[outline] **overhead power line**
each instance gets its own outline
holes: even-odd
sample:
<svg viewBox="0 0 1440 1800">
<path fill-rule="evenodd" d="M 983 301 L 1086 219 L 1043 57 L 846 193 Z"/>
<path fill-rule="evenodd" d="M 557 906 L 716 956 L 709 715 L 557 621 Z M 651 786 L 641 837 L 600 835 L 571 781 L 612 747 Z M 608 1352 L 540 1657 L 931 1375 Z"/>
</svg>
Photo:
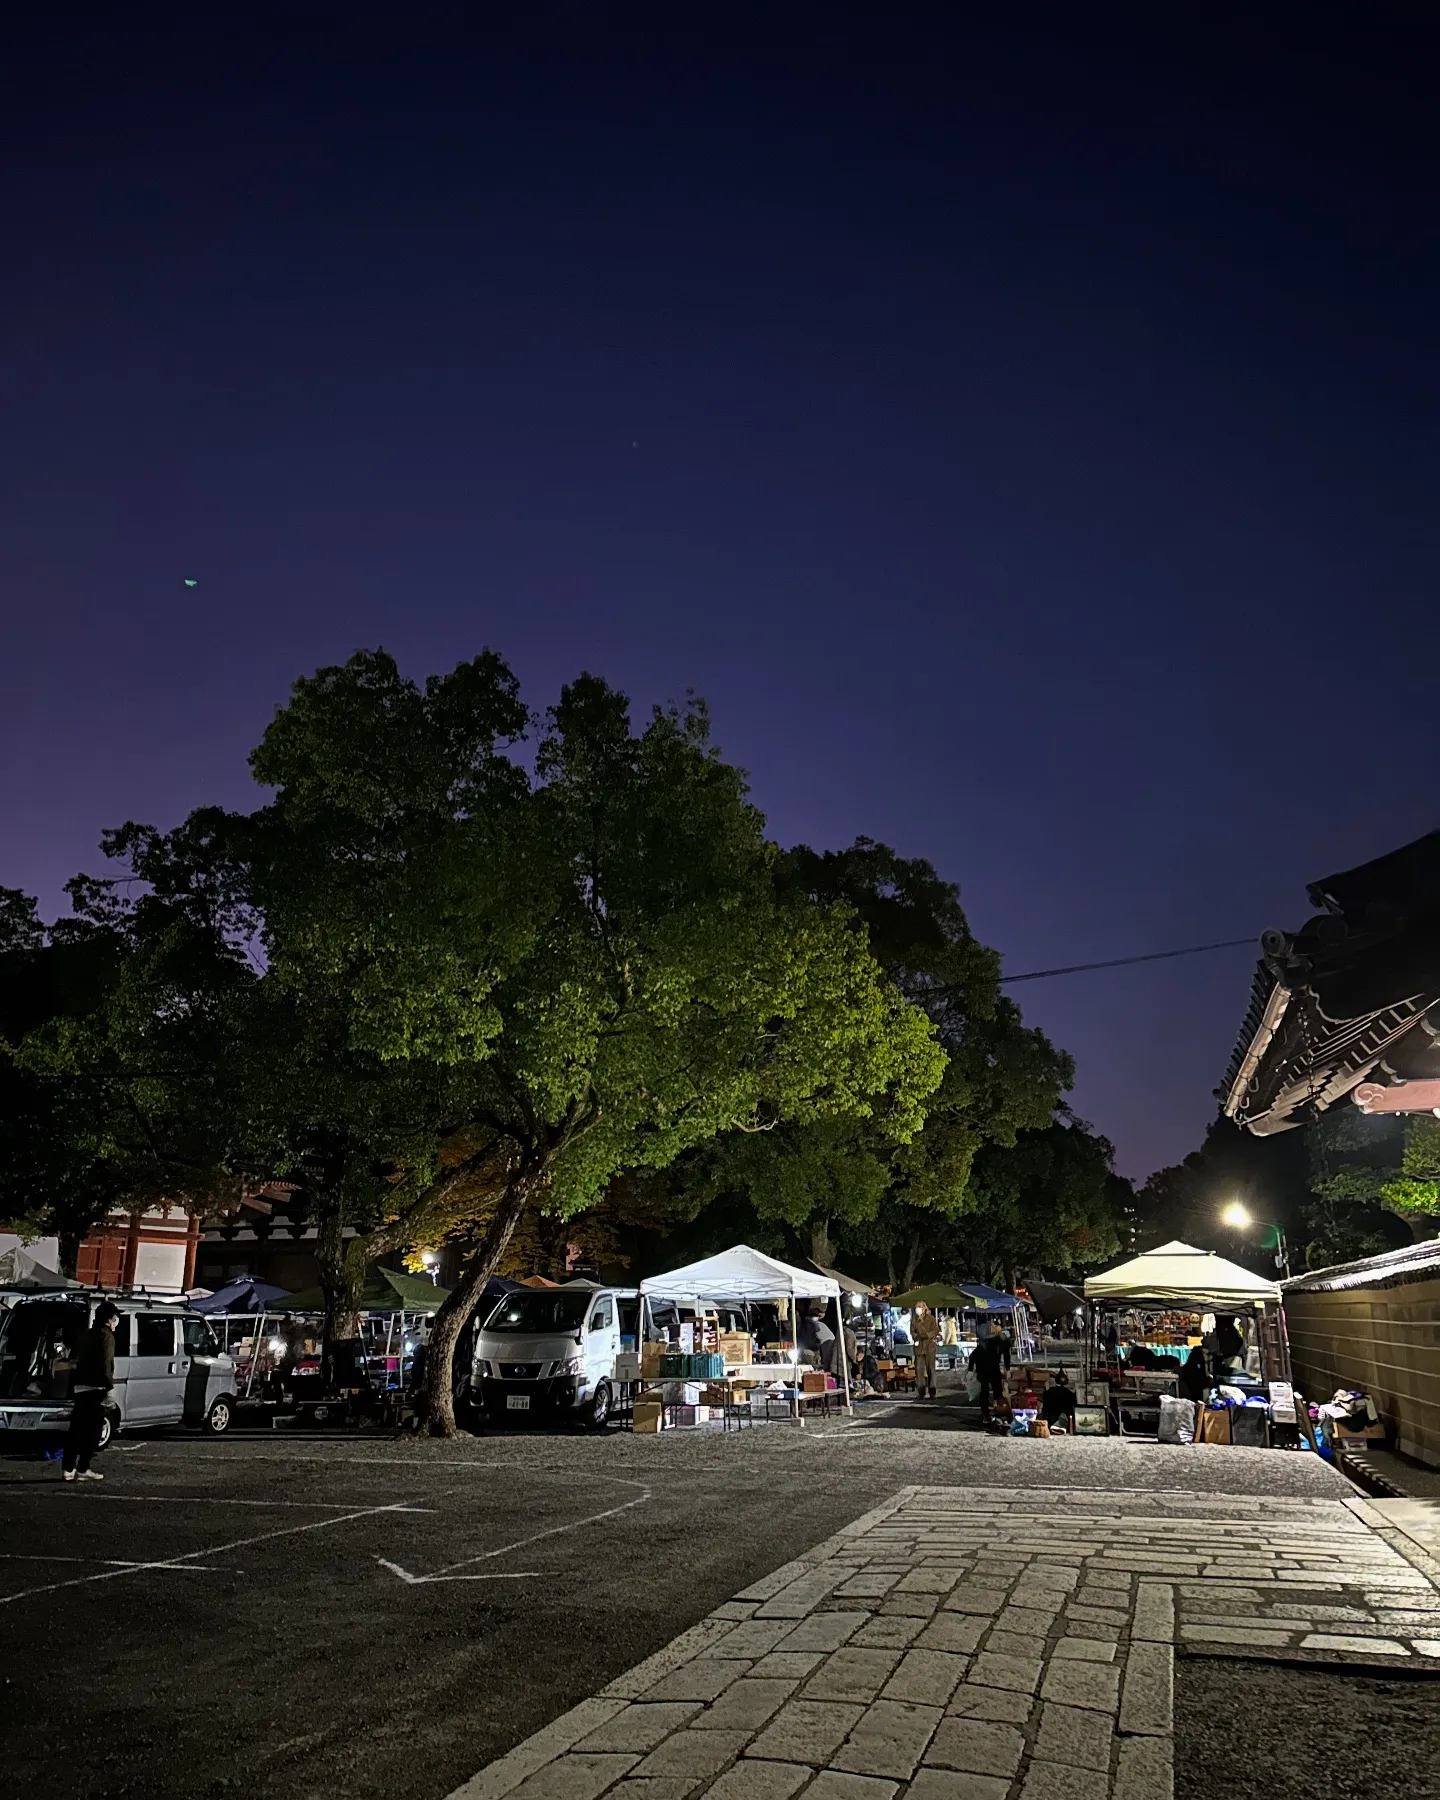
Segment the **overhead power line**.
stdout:
<svg viewBox="0 0 1440 1800">
<path fill-rule="evenodd" d="M 1002 985 L 1130 965 L 1158 960 L 1163 960 L 1239 946 L 1256 946 L 1259 939 L 1252 937 L 1101 961 L 1032 971 L 1011 975 L 1003 975 L 1000 979 Z"/>
</svg>

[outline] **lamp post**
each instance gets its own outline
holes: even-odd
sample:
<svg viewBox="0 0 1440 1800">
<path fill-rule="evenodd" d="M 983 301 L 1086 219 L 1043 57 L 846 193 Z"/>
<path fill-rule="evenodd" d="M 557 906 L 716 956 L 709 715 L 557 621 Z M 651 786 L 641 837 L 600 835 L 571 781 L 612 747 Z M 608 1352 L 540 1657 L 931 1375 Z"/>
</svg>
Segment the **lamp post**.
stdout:
<svg viewBox="0 0 1440 1800">
<path fill-rule="evenodd" d="M 1244 1235 L 1256 1221 L 1243 1202 L 1236 1200 L 1226 1205 L 1221 1214 L 1222 1221 L 1238 1235 Z M 1270 1225 L 1269 1229 L 1275 1232 L 1275 1266 L 1287 1280 L 1290 1273 L 1288 1249 L 1283 1229 L 1277 1225 Z"/>
</svg>

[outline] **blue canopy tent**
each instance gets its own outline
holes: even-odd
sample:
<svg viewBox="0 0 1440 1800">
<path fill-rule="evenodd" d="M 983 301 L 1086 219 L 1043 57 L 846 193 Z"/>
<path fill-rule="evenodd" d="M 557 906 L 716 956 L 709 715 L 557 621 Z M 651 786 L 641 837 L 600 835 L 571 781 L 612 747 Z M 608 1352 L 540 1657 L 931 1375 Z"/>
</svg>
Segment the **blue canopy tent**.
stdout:
<svg viewBox="0 0 1440 1800">
<path fill-rule="evenodd" d="M 205 1314 L 257 1313 L 271 1308 L 274 1302 L 286 1298 L 289 1291 L 248 1275 L 236 1278 L 209 1295 L 192 1299 L 189 1303 L 195 1311 Z"/>
</svg>

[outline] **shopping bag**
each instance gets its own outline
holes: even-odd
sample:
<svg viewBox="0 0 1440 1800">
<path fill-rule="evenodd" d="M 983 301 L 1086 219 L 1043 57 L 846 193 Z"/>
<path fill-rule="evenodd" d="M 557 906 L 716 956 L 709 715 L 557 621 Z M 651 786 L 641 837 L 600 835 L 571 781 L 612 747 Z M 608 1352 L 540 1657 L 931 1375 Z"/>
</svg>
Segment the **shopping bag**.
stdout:
<svg viewBox="0 0 1440 1800">
<path fill-rule="evenodd" d="M 1157 1437 L 1159 1443 L 1184 1444 L 1193 1443 L 1195 1432 L 1195 1403 L 1172 1395 L 1162 1395 L 1160 1399 Z"/>
</svg>

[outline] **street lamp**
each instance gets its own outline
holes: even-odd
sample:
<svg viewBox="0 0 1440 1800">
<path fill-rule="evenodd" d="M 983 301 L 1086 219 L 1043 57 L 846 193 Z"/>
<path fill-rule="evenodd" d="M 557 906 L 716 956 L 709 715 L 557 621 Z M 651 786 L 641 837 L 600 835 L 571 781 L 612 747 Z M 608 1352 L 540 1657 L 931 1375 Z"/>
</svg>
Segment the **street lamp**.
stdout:
<svg viewBox="0 0 1440 1800">
<path fill-rule="evenodd" d="M 1243 1202 L 1236 1200 L 1226 1205 L 1221 1214 L 1221 1221 L 1237 1234 L 1242 1234 L 1257 1222 Z M 1288 1249 L 1283 1229 L 1277 1225 L 1272 1225 L 1267 1228 L 1274 1232 L 1275 1267 L 1288 1279 L 1290 1273 Z"/>
</svg>

